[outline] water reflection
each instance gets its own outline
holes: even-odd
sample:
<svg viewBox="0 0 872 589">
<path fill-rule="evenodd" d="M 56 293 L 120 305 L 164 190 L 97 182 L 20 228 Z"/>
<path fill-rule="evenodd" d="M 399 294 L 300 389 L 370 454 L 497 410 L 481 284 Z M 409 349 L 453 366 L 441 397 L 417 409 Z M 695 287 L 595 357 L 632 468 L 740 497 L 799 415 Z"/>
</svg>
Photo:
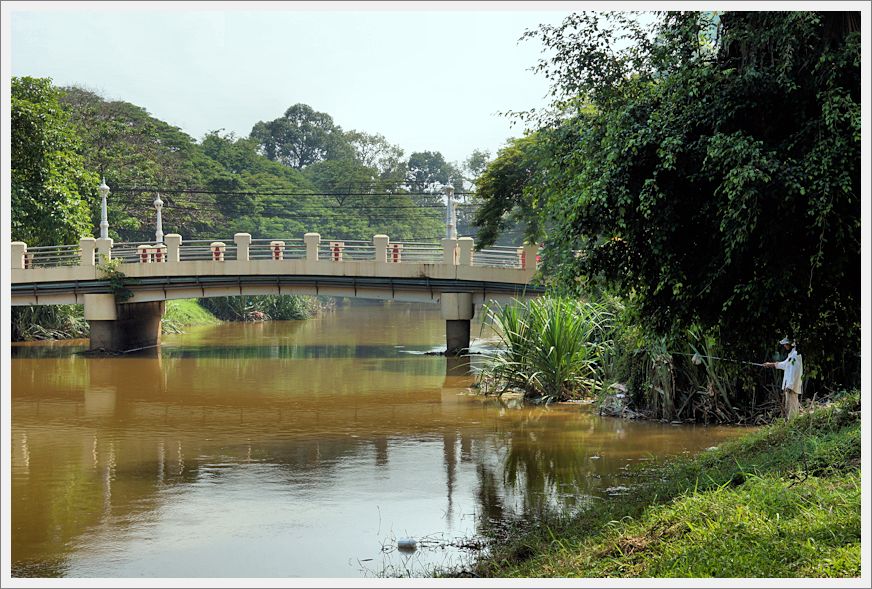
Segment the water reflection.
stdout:
<svg viewBox="0 0 872 589">
<path fill-rule="evenodd" d="M 403 565 L 402 554 L 381 555 L 381 544 L 395 537 L 433 534 L 472 535 L 481 523 L 531 515 L 547 507 L 575 507 L 621 478 L 623 466 L 651 452 L 674 453 L 712 445 L 733 431 L 629 423 L 597 417 L 577 406 L 521 408 L 467 394 L 476 360 L 405 353 L 439 346 L 445 331 L 438 314 L 427 307 L 344 309 L 317 321 L 251 325 L 222 325 L 166 339 L 164 348 L 135 356 L 90 359 L 68 346 L 65 353 L 44 353 L 43 346 L 18 347 L 12 363 L 12 555 L 15 576 L 355 576 L 365 572 L 357 560 L 377 557 L 384 566 Z M 446 552 L 415 554 L 417 566 L 442 563 Z"/>
</svg>

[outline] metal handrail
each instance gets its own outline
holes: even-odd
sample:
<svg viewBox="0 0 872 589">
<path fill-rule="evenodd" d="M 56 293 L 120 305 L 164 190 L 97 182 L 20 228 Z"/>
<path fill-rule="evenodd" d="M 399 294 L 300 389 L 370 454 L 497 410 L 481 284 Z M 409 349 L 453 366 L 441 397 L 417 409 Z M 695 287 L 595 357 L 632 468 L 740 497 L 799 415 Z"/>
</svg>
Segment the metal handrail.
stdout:
<svg viewBox="0 0 872 589">
<path fill-rule="evenodd" d="M 37 246 L 26 249 L 27 262 L 30 267 L 73 266 L 81 263 L 81 248 L 79 244 L 65 244 L 54 246 Z M 387 247 L 387 261 L 391 263 L 392 245 L 401 245 L 399 263 L 442 263 L 445 254 L 442 242 L 407 241 L 391 241 Z M 342 261 L 375 261 L 375 244 L 371 241 L 321 238 L 317 248 L 320 260 L 333 260 L 333 253 L 330 242 L 343 242 Z M 273 260 L 273 253 L 270 243 L 276 241 L 284 241 L 282 259 L 305 259 L 307 255 L 307 245 L 304 239 L 296 238 L 277 239 L 273 238 L 252 239 L 249 248 L 249 260 Z M 522 269 L 522 247 L 492 246 L 472 253 L 472 264 L 477 266 Z M 180 261 L 213 260 L 212 243 L 219 241 L 224 242 L 224 257 L 225 261 L 236 260 L 238 247 L 232 239 L 195 239 L 182 242 L 178 252 Z M 155 247 L 155 242 L 114 242 L 110 256 L 121 259 L 126 263 L 140 262 L 140 245 Z M 537 267 L 542 261 L 539 253 L 536 260 L 523 260 L 523 267 L 533 264 Z"/>
<path fill-rule="evenodd" d="M 249 251 L 249 260 L 270 260 L 274 259 L 274 253 L 271 244 L 274 241 L 284 241 L 285 245 L 282 252 L 282 257 L 284 260 L 293 259 L 302 259 L 306 257 L 306 247 L 304 241 L 300 239 L 291 239 L 287 240 L 277 239 L 258 239 L 252 241 Z"/>
</svg>

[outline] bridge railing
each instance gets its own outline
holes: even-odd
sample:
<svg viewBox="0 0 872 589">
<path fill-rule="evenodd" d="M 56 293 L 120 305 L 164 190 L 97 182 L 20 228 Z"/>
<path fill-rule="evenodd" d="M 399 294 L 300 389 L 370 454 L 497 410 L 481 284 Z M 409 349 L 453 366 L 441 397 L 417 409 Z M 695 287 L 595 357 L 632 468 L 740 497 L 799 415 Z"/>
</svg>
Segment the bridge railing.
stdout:
<svg viewBox="0 0 872 589">
<path fill-rule="evenodd" d="M 249 260 L 273 260 L 306 259 L 306 247 L 303 239 L 291 238 L 284 238 L 282 239 L 252 239 L 250 244 L 249 255 Z"/>
<path fill-rule="evenodd" d="M 213 244 L 218 243 L 225 244 L 219 248 L 221 249 L 220 254 L 223 254 L 223 260 L 231 260 L 235 259 L 236 253 L 236 246 L 232 238 L 228 239 L 190 240 L 182 243 L 179 249 L 179 257 L 180 261 L 216 261 L 216 254 L 214 250 Z"/>
<path fill-rule="evenodd" d="M 113 243 L 111 251 L 111 258 L 121 258 L 124 263 L 138 263 L 140 260 L 140 256 L 138 248 L 143 243 L 137 242 L 120 242 L 116 243 Z"/>
<path fill-rule="evenodd" d="M 343 260 L 348 261 L 375 261 L 375 246 L 371 241 L 349 240 L 345 240 L 343 256 Z"/>
<path fill-rule="evenodd" d="M 322 240 L 318 247 L 318 256 L 319 260 L 326 261 L 340 262 L 345 261 L 375 261 L 375 247 L 372 242 L 359 240 Z"/>
<path fill-rule="evenodd" d="M 524 259 L 523 248 L 504 246 L 491 246 L 493 247 L 483 249 L 473 254 L 473 265 L 478 266 L 500 267 L 521 269 L 524 265 L 525 261 Z"/>
<path fill-rule="evenodd" d="M 229 239 L 202 239 L 183 241 L 178 234 L 167 234 L 165 244 L 130 242 L 113 243 L 109 240 L 82 239 L 78 245 L 43 246 L 30 248 L 23 242 L 12 242 L 12 267 L 21 269 L 84 265 L 93 265 L 100 260 L 94 254 L 109 253 L 112 258 L 121 259 L 125 263 L 189 261 L 228 261 L 240 259 L 247 260 L 298 260 L 302 259 L 338 262 L 349 261 L 368 261 L 388 263 L 469 265 L 533 271 L 539 263 L 538 246 L 529 245 L 522 247 L 494 246 L 475 252 L 473 239 L 466 237 L 454 240 L 444 239 L 440 242 L 391 242 L 389 236 L 377 235 L 370 241 L 358 240 L 326 239 L 315 233 L 306 234 L 305 238 L 271 239 L 251 239 L 250 234 L 240 233 Z"/>
<path fill-rule="evenodd" d="M 28 248 L 25 257 L 25 267 L 35 268 L 39 268 L 63 266 L 76 266 L 81 264 L 81 250 L 79 245 L 60 245 L 58 246 L 40 246 Z"/>
<path fill-rule="evenodd" d="M 393 244 L 402 247 L 397 249 L 396 256 L 400 262 L 415 263 L 442 263 L 444 255 L 442 243 L 408 242 L 389 244 L 388 249 L 388 261 L 394 261 L 394 251 Z"/>
</svg>

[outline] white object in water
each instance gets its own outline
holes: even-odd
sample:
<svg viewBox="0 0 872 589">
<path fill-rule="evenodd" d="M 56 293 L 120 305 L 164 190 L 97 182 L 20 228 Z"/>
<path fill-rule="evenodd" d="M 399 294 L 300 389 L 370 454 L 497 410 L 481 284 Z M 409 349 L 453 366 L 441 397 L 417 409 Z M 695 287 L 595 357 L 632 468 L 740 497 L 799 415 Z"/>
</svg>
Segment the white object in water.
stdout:
<svg viewBox="0 0 872 589">
<path fill-rule="evenodd" d="M 397 543 L 398 549 L 403 550 L 415 550 L 417 547 L 417 541 L 413 538 L 398 538 Z"/>
</svg>

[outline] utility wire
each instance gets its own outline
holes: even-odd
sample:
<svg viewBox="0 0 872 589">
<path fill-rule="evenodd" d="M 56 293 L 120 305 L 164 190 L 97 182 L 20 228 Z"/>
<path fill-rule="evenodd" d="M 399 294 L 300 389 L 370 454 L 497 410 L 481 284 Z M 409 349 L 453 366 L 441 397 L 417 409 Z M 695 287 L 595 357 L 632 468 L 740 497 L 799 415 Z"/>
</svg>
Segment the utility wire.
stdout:
<svg viewBox="0 0 872 589">
<path fill-rule="evenodd" d="M 315 210 L 301 210 L 300 213 L 304 213 L 332 215 L 336 215 L 360 213 L 367 213 L 373 211 L 380 211 L 423 210 L 438 211 L 440 216 L 444 210 L 444 207 L 422 205 L 420 206 L 393 206 L 376 205 L 368 207 L 344 207 L 339 209 L 333 208 L 324 209 L 319 211 Z M 165 203 L 163 211 L 184 211 L 209 212 L 201 207 L 186 206 L 185 204 L 174 204 L 168 207 Z M 292 213 L 296 211 L 290 211 L 286 208 L 279 208 L 273 204 L 254 211 L 259 214 L 272 213 L 279 213 L 283 214 Z M 144 212 L 153 212 L 154 209 L 145 205 L 135 205 L 128 210 L 138 210 Z M 212 208 L 212 212 L 220 213 L 221 211 Z M 242 211 L 230 211 L 241 213 Z"/>
<path fill-rule="evenodd" d="M 129 194 L 159 192 L 163 194 L 196 194 L 242 196 L 311 196 L 324 197 L 347 196 L 378 196 L 382 197 L 397 196 L 417 196 L 442 197 L 442 193 L 426 192 L 355 192 L 341 191 L 337 192 L 323 191 L 294 192 L 288 191 L 260 191 L 230 190 L 194 189 L 179 189 L 152 187 L 136 187 L 132 188 L 115 188 L 110 191 L 114 194 Z M 471 195 L 475 193 L 455 192 L 455 196 Z"/>
</svg>

